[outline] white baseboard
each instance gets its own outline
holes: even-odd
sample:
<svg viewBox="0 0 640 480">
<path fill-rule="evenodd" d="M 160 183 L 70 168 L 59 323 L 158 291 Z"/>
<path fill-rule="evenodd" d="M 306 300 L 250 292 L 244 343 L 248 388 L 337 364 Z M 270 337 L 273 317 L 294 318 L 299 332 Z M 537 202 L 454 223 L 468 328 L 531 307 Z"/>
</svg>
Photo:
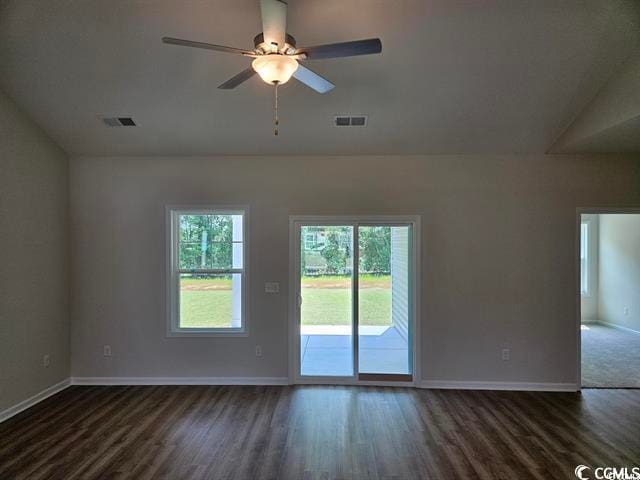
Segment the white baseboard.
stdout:
<svg viewBox="0 0 640 480">
<path fill-rule="evenodd" d="M 616 324 L 611 323 L 603 321 L 596 321 L 595 324 L 599 324 L 605 326 L 621 330 L 637 334 L 640 334 L 640 331 Z"/>
<path fill-rule="evenodd" d="M 61 391 L 70 386 L 70 379 L 66 379 L 45 389 L 29 398 L 5 410 L 0 412 L 0 423 L 14 416 L 32 406 Z"/>
<path fill-rule="evenodd" d="M 71 384 L 76 385 L 289 385 L 288 377 L 71 377 Z"/>
<path fill-rule="evenodd" d="M 581 389 L 576 383 L 537 383 L 515 382 L 458 381 L 450 381 L 430 380 L 421 382 L 420 387 L 428 389 L 450 389 L 473 390 L 498 390 L 521 391 L 538 391 L 561 392 L 575 392 Z"/>
</svg>

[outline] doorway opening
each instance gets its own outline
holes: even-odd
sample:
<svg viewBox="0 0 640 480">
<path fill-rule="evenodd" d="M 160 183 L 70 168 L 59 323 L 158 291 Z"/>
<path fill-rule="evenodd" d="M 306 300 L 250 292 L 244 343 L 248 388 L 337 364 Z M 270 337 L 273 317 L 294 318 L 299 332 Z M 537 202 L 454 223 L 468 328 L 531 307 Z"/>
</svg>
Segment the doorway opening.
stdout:
<svg viewBox="0 0 640 480">
<path fill-rule="evenodd" d="M 580 354 L 581 388 L 640 388 L 640 212 L 593 211 L 579 214 L 579 236 Z"/>
<path fill-rule="evenodd" d="M 417 271 L 418 219 L 414 217 L 295 217 L 291 219 L 292 242 L 292 269 L 291 274 L 292 296 L 292 350 L 291 375 L 295 383 L 347 383 L 390 382 L 413 383 L 416 376 L 417 353 L 415 349 L 417 304 Z"/>
</svg>

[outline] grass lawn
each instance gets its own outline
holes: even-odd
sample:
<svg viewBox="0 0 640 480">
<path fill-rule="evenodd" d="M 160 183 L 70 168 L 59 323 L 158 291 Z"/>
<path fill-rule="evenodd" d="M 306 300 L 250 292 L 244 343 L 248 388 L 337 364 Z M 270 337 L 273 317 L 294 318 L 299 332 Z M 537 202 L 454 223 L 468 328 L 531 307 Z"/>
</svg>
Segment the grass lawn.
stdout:
<svg viewBox="0 0 640 480">
<path fill-rule="evenodd" d="M 180 314 L 181 328 L 202 328 L 231 327 L 232 303 L 231 278 L 180 278 Z"/>
<path fill-rule="evenodd" d="M 326 276 L 310 277 L 306 276 L 302 278 L 301 282 L 302 288 L 344 288 L 346 289 L 351 287 L 351 278 L 346 276 L 330 276 Z M 359 278 L 359 284 L 361 289 L 376 288 L 391 288 L 391 279 L 390 275 L 381 275 L 379 276 L 367 274 L 361 274 Z"/>
<path fill-rule="evenodd" d="M 352 297 L 350 289 L 330 289 L 302 288 L 303 303 L 301 308 L 302 320 L 302 325 L 351 325 L 351 307 Z M 391 325 L 391 289 L 370 288 L 361 290 L 359 295 L 360 325 Z"/>
<path fill-rule="evenodd" d="M 182 291 L 180 306 L 180 311 L 181 327 L 186 328 L 198 328 L 206 327 L 210 328 L 219 327 L 231 327 L 232 301 L 231 288 L 227 290 L 214 290 L 210 291 L 186 290 Z"/>
<path fill-rule="evenodd" d="M 229 327 L 231 322 L 232 299 L 231 292 L 231 281 L 226 279 L 200 279 L 188 278 L 181 280 L 181 326 L 185 328 L 204 327 Z M 351 321 L 351 284 L 349 278 L 332 276 L 306 277 L 302 279 L 302 324 L 307 325 L 348 325 Z M 360 280 L 360 325 L 391 325 L 391 285 L 389 276 L 381 276 L 361 275 Z"/>
</svg>

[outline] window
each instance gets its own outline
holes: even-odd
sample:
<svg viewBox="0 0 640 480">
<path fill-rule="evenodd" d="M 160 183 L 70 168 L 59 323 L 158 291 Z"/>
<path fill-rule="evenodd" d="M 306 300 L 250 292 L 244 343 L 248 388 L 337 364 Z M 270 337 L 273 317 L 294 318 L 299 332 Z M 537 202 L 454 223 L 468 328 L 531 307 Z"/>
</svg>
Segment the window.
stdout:
<svg viewBox="0 0 640 480">
<path fill-rule="evenodd" d="M 170 230 L 168 250 L 168 306 L 169 335 L 213 335 L 244 334 L 246 330 L 245 317 L 246 251 L 246 209 L 210 208 L 168 208 L 167 217 Z"/>
<path fill-rule="evenodd" d="M 310 250 L 314 248 L 316 243 L 316 237 L 315 233 L 307 233 L 305 236 L 305 249 Z"/>
<path fill-rule="evenodd" d="M 581 232 L 580 239 L 580 287 L 582 295 L 589 295 L 589 251 L 588 253 L 589 245 L 589 224 L 586 222 L 582 222 L 580 232 Z"/>
</svg>

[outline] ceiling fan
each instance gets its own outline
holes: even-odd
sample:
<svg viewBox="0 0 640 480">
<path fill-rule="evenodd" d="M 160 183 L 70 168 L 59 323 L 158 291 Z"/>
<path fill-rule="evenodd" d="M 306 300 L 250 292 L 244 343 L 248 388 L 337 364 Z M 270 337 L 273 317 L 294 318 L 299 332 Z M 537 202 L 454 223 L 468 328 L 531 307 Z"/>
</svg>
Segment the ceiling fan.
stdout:
<svg viewBox="0 0 640 480">
<path fill-rule="evenodd" d="M 345 57 L 380 53 L 382 49 L 381 40 L 377 38 L 297 48 L 295 38 L 286 32 L 287 3 L 281 0 L 260 0 L 263 32 L 254 37 L 254 50 L 248 50 L 169 37 L 161 38 L 164 43 L 242 55 L 253 59 L 251 66 L 220 85 L 219 89 L 233 89 L 250 78 L 256 73 L 267 83 L 275 86 L 275 135 L 278 135 L 277 100 L 277 87 L 287 82 L 292 76 L 296 79 L 317 92 L 323 94 L 335 88 L 334 84 L 300 63 L 301 60 L 312 60 Z"/>
</svg>

